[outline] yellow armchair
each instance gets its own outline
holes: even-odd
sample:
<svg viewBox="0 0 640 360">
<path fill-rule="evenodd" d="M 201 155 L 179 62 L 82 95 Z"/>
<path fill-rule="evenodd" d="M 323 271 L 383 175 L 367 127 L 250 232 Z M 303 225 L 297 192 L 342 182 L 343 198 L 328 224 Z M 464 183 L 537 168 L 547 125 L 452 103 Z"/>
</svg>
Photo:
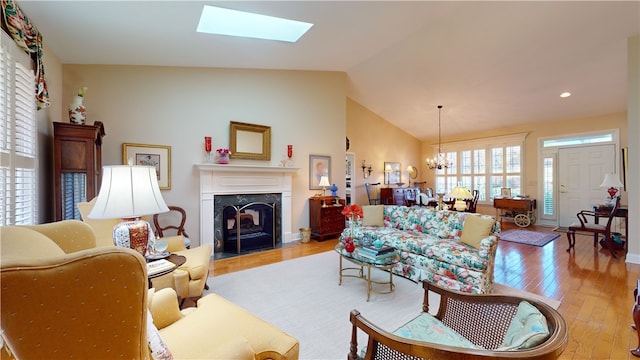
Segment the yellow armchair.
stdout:
<svg viewBox="0 0 640 360">
<path fill-rule="evenodd" d="M 199 299 L 197 307 L 179 311 L 176 293 L 170 288 L 160 290 L 148 289 L 146 262 L 140 254 L 133 250 L 120 247 L 96 247 L 93 231 L 88 224 L 73 219 L 60 222 L 33 226 L 0 226 L 0 282 L 3 286 L 0 301 L 0 333 L 4 346 L 0 359 L 151 359 L 151 353 L 148 342 L 156 332 L 175 359 L 298 359 L 299 345 L 296 339 L 245 310 L 214 294 Z"/>
<path fill-rule="evenodd" d="M 0 278 L 2 287 L 0 324 L 5 345 L 16 359 L 45 359 L 96 358 L 109 354 L 122 358 L 149 359 L 145 333 L 146 319 L 147 284 L 145 260 L 133 250 L 121 248 L 95 248 L 95 238 L 82 234 L 93 233 L 89 226 L 79 221 L 70 220 L 52 225 L 48 224 L 30 227 L 0 227 L 0 251 L 2 255 Z M 74 239 L 63 243 L 75 243 L 84 250 L 75 251 L 58 247 L 59 239 Z M 59 235 L 66 232 L 67 235 L 47 237 L 53 233 Z"/>
</svg>

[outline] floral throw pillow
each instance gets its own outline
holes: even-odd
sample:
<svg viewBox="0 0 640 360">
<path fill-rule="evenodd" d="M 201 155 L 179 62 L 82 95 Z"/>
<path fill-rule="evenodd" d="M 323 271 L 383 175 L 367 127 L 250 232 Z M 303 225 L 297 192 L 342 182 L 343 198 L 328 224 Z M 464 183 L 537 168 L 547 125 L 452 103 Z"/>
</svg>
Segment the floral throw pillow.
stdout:
<svg viewBox="0 0 640 360">
<path fill-rule="evenodd" d="M 548 325 L 545 317 L 536 307 L 525 301 L 519 303 L 518 309 L 507 330 L 501 346 L 495 350 L 499 351 L 525 349 L 531 348 L 544 342 L 550 335 Z"/>
<path fill-rule="evenodd" d="M 160 336 L 159 332 L 153 323 L 152 313 L 147 309 L 147 340 L 152 357 L 155 360 L 172 360 L 173 356 Z"/>
</svg>

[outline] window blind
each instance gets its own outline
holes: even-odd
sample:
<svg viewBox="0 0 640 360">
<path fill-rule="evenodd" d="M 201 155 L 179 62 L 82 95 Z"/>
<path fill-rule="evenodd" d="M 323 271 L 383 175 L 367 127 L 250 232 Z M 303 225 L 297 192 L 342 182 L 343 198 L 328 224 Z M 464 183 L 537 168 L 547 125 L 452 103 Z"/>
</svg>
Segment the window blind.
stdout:
<svg viewBox="0 0 640 360">
<path fill-rule="evenodd" d="M 36 103 L 34 95 L 35 84 L 33 66 L 30 57 L 17 47 L 11 38 L 7 36 L 4 32 L 0 32 L 2 39 L 0 49 L 0 120 L 0 225 L 29 225 L 37 222 L 37 163 L 36 159 L 37 147 L 36 114 Z"/>
</svg>

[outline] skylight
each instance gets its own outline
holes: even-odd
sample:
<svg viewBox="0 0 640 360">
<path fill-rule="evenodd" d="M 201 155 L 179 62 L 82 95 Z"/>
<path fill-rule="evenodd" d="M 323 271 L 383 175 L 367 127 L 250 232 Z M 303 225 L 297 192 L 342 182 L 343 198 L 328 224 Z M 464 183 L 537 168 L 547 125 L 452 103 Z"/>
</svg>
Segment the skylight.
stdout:
<svg viewBox="0 0 640 360">
<path fill-rule="evenodd" d="M 272 40 L 291 42 L 297 42 L 314 24 L 246 12 L 205 5 L 196 32 Z"/>
</svg>

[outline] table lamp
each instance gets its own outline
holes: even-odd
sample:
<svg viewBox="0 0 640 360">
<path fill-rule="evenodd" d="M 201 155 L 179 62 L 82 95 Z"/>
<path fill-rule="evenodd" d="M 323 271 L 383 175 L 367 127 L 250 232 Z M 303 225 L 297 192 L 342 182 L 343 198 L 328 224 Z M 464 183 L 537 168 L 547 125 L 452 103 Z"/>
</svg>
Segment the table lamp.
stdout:
<svg viewBox="0 0 640 360">
<path fill-rule="evenodd" d="M 329 183 L 328 176 L 326 175 L 322 175 L 320 181 L 318 185 L 322 187 L 323 193 L 323 197 L 325 196 L 327 186 L 328 187 L 332 185 Z M 321 206 L 325 207 L 327 206 L 324 199 L 323 200 L 323 205 Z"/>
<path fill-rule="evenodd" d="M 461 186 L 457 186 L 450 192 L 448 196 L 456 199 L 454 207 L 457 211 L 464 211 L 467 206 L 465 200 L 473 198 L 473 196 L 470 191 L 466 188 Z"/>
<path fill-rule="evenodd" d="M 153 241 L 155 237 L 151 226 L 147 221 L 140 219 L 140 216 L 161 213 L 170 211 L 163 199 L 159 189 L 155 167 L 150 166 L 116 165 L 116 166 L 103 166 L 102 184 L 94 206 L 88 217 L 94 219 L 106 219 L 121 218 L 122 222 L 115 226 L 113 232 L 114 244 L 117 246 L 128 247 L 137 251 L 145 257 L 149 240 Z"/>
<path fill-rule="evenodd" d="M 600 187 L 606 187 L 608 188 L 608 192 L 611 198 L 615 196 L 618 191 L 617 187 L 618 188 L 624 186 L 619 179 L 619 178 L 616 174 L 612 173 L 606 173 L 603 181 L 600 185 Z"/>
</svg>

